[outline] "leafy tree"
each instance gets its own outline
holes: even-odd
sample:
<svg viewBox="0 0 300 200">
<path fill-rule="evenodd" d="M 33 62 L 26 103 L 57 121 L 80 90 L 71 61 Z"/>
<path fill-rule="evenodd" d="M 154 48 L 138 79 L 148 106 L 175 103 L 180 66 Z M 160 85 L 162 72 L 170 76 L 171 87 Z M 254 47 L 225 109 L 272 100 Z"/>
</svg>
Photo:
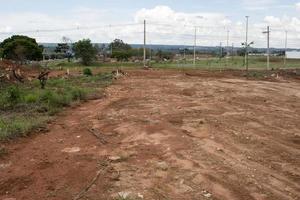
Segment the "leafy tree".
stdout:
<svg viewBox="0 0 300 200">
<path fill-rule="evenodd" d="M 21 62 L 21 63 L 26 60 L 41 60 L 43 56 L 42 54 L 43 50 L 43 47 L 39 46 L 36 41 L 35 39 L 26 36 L 16 35 L 6 39 L 1 43 L 0 44 L 0 49 L 2 49 L 2 53 L 0 54 L 2 58 L 9 59 Z"/>
<path fill-rule="evenodd" d="M 4 57 L 3 56 L 3 48 L 0 48 L 0 58 Z"/>
<path fill-rule="evenodd" d="M 131 49 L 132 48 L 129 44 L 125 43 L 120 39 L 116 39 L 111 43 L 109 45 L 109 49 L 112 49 L 114 51 L 127 51 Z"/>
<path fill-rule="evenodd" d="M 74 42 L 73 50 L 75 53 L 75 57 L 81 59 L 83 64 L 85 65 L 89 65 L 96 57 L 97 51 L 96 49 L 92 44 L 90 39 L 84 39 L 79 41 L 75 43 Z"/>
<path fill-rule="evenodd" d="M 131 53 L 127 51 L 113 51 L 112 57 L 117 59 L 119 61 L 129 61 L 127 60 L 131 57 Z"/>
<path fill-rule="evenodd" d="M 62 53 L 66 54 L 67 52 L 70 48 L 68 44 L 66 43 L 58 43 L 55 49 L 55 52 L 58 53 Z"/>
<path fill-rule="evenodd" d="M 68 62 L 70 62 L 73 55 L 72 56 L 72 52 L 69 44 L 67 43 L 58 43 L 54 51 L 57 53 L 62 54 L 67 58 L 68 58 Z"/>
</svg>

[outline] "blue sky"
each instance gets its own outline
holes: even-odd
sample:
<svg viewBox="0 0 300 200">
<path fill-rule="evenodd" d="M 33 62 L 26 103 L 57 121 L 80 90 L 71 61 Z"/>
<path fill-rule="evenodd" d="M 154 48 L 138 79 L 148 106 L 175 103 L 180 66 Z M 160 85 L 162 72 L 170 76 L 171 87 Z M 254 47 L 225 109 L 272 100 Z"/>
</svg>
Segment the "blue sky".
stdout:
<svg viewBox="0 0 300 200">
<path fill-rule="evenodd" d="M 8 0 L 0 0 L 0 15 L 1 19 L 0 24 L 0 40 L 1 40 L 13 33 L 29 30 L 54 29 L 115 24 L 138 23 L 145 19 L 150 23 L 159 23 L 172 25 L 174 27 L 159 27 L 149 26 L 149 40 L 153 43 L 178 44 L 184 43 L 191 44 L 192 28 L 187 27 L 195 25 L 204 27 L 199 29 L 199 45 L 215 45 L 221 42 L 225 42 L 226 34 L 227 30 L 230 30 L 230 42 L 238 45 L 242 39 L 245 20 L 244 15 L 250 15 L 250 39 L 252 32 L 253 39 L 257 40 L 256 46 L 264 46 L 264 35 L 260 34 L 267 25 L 274 29 L 272 45 L 277 47 L 282 46 L 282 37 L 284 30 L 288 30 L 289 32 L 291 46 L 300 46 L 300 0 L 184 0 L 155 0 L 149 1 L 143 0 Z M 141 27 L 123 27 L 123 29 L 119 28 L 112 28 L 88 30 L 83 31 L 55 32 L 39 34 L 36 33 L 28 35 L 35 36 L 39 42 L 59 42 L 62 36 L 66 36 L 76 40 L 86 36 L 97 42 L 108 42 L 114 37 L 119 37 L 132 43 L 141 43 Z M 203 16 L 205 19 L 197 19 L 197 16 Z M 217 26 L 213 28 L 207 28 L 212 25 Z M 7 35 L 3 34 L 7 31 Z"/>
</svg>

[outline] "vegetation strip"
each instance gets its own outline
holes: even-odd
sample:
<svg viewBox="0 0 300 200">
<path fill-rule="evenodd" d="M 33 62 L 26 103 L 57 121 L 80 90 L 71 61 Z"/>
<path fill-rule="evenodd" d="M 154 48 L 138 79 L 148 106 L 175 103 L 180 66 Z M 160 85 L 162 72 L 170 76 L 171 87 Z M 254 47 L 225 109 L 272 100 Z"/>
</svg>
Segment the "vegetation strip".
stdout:
<svg viewBox="0 0 300 200">
<path fill-rule="evenodd" d="M 35 129 L 45 129 L 45 124 L 50 120 L 52 116 L 59 112 L 64 108 L 78 102 L 87 100 L 91 98 L 98 98 L 102 95 L 100 89 L 102 89 L 111 83 L 112 78 L 111 74 L 104 73 L 93 76 L 87 76 L 81 75 L 76 77 L 64 78 L 57 78 L 49 79 L 45 89 L 41 89 L 38 80 L 36 80 L 22 84 L 13 84 L 7 83 L 1 86 L 0 95 L 0 140 L 10 139 L 19 136 L 26 136 L 31 131 Z"/>
</svg>

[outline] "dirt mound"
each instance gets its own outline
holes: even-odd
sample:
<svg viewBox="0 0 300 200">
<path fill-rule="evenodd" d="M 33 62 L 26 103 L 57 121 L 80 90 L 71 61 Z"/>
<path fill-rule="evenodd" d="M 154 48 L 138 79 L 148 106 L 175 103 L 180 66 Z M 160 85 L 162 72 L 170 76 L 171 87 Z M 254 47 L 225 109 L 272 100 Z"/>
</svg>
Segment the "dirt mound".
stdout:
<svg viewBox="0 0 300 200">
<path fill-rule="evenodd" d="M 3 82 L 23 82 L 29 80 L 29 81 L 37 77 L 38 77 L 39 74 L 41 70 L 41 67 L 37 64 L 36 64 L 29 66 L 25 66 L 21 65 L 9 60 L 4 60 L 0 61 L 0 81 Z"/>
</svg>

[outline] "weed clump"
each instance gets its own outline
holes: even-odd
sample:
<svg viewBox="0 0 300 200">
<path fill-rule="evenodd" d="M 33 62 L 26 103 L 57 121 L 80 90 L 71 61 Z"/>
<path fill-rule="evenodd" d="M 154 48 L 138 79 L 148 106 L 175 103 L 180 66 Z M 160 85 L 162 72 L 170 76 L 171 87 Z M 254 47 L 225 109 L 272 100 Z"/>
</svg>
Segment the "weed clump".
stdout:
<svg viewBox="0 0 300 200">
<path fill-rule="evenodd" d="M 91 69 L 90 68 L 86 68 L 83 70 L 83 74 L 87 76 L 92 76 L 93 75 Z"/>
</svg>

